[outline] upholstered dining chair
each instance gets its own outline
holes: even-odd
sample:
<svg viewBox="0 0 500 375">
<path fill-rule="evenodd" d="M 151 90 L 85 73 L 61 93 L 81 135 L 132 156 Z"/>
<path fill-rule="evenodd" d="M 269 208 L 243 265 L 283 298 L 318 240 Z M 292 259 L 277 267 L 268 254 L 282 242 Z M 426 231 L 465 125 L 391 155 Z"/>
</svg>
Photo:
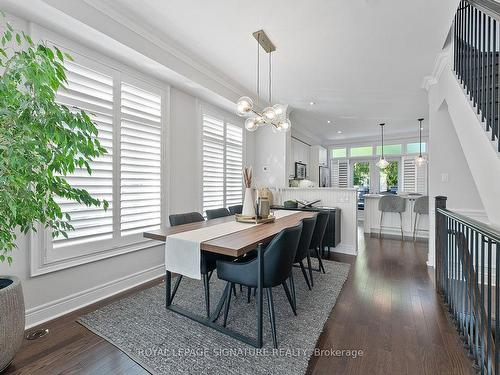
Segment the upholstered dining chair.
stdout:
<svg viewBox="0 0 500 375">
<path fill-rule="evenodd" d="M 206 210 L 207 220 L 223 217 L 230 216 L 231 214 L 227 208 L 216 208 L 218 209 Z"/>
<path fill-rule="evenodd" d="M 418 219 L 420 215 L 428 215 L 429 213 L 429 196 L 424 196 L 417 198 L 415 201 L 413 210 L 415 214 L 415 218 L 413 232 L 413 240 L 416 240 L 416 234 L 418 227 Z"/>
<path fill-rule="evenodd" d="M 232 206 L 229 206 L 228 208 L 231 214 L 231 215 L 240 214 L 242 213 L 243 205 L 236 205 Z"/>
<path fill-rule="evenodd" d="M 210 291 L 209 284 L 212 273 L 215 269 L 217 260 L 232 260 L 232 258 L 227 256 L 201 251 L 201 257 L 200 266 L 204 287 L 205 297 L 206 313 L 207 317 L 210 317 Z M 188 212 L 190 213 L 174 214 L 169 216 L 169 221 L 171 226 L 181 225 L 196 222 L 201 222 L 205 220 L 199 212 Z M 177 279 L 172 292 L 172 300 L 176 293 L 183 276 L 182 275 L 178 275 Z"/>
<path fill-rule="evenodd" d="M 264 274 L 263 287 L 267 295 L 268 306 L 274 347 L 277 348 L 277 341 L 275 315 L 274 305 L 272 293 L 272 288 L 277 286 L 282 285 L 290 305 L 294 314 L 296 314 L 295 308 L 290 291 L 286 282 L 290 275 L 298 246 L 302 229 L 302 222 L 296 226 L 284 229 L 277 235 L 274 238 L 264 250 Z M 223 295 L 225 299 L 225 308 L 223 326 L 226 327 L 231 299 L 231 288 L 237 283 L 252 288 L 258 288 L 258 259 L 254 259 L 247 262 L 240 263 L 236 262 L 217 261 L 217 274 L 220 279 L 227 282 L 225 291 Z"/>
<path fill-rule="evenodd" d="M 294 260 L 294 265 L 298 264 L 300 267 L 305 280 L 309 290 L 311 290 L 311 286 L 303 263 L 304 259 L 309 259 L 308 264 L 310 266 L 310 246 L 313 234 L 317 219 L 317 217 L 310 218 L 306 218 L 302 220 L 302 230 L 296 254 Z M 293 300 L 295 308 L 296 310 L 297 304 L 295 290 L 295 286 L 293 276 L 293 272 L 291 272 L 290 277 L 290 287 Z"/>
<path fill-rule="evenodd" d="M 317 216 L 316 222 L 310 245 L 310 249 L 313 250 L 317 258 L 319 265 L 318 271 L 325 273 L 321 255 L 323 245 L 323 241 L 326 230 L 328 223 L 329 217 L 329 213 L 326 211 L 320 211 Z M 311 262 L 309 256 L 307 259 L 311 286 L 315 286 L 314 285 Z"/>
<path fill-rule="evenodd" d="M 403 227 L 402 220 L 402 214 L 406 208 L 406 199 L 399 196 L 393 195 L 385 195 L 380 198 L 378 206 L 379 211 L 381 211 L 380 223 L 379 234 L 379 238 L 381 238 L 382 227 L 384 214 L 387 212 L 398 213 L 400 217 L 400 221 L 401 235 L 403 241 L 404 239 Z"/>
</svg>

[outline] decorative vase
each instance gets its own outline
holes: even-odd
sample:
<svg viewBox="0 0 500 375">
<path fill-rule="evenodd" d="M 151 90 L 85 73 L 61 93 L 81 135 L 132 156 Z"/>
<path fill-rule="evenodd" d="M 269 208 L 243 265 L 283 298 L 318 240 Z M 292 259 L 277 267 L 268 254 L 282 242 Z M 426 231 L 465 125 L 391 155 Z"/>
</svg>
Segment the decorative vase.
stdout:
<svg viewBox="0 0 500 375">
<path fill-rule="evenodd" d="M 25 325 L 25 310 L 23 294 L 21 283 L 17 277 L 11 276 L 0 276 L 0 349 L 0 373 L 9 366 L 18 350 L 19 350 L 23 341 Z"/>
<path fill-rule="evenodd" d="M 254 216 L 255 214 L 254 199 L 255 201 L 254 194 L 254 189 L 252 188 L 246 188 L 245 191 L 243 206 L 242 211 L 242 215 L 249 216 Z"/>
</svg>

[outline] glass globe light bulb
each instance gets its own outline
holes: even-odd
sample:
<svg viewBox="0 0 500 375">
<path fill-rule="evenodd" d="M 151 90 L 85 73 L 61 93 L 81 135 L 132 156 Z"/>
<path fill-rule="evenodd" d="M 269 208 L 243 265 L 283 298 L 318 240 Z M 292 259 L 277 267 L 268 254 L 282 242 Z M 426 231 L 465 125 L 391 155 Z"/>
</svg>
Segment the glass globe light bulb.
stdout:
<svg viewBox="0 0 500 375">
<path fill-rule="evenodd" d="M 266 121 L 272 121 L 277 117 L 276 114 L 276 113 L 273 107 L 266 107 L 263 111 L 262 115 Z"/>
<path fill-rule="evenodd" d="M 257 129 L 259 125 L 255 118 L 247 118 L 245 122 L 245 127 L 248 131 L 252 132 L 256 130 L 258 130 Z"/>
<path fill-rule="evenodd" d="M 275 104 L 273 107 L 274 110 L 277 117 L 280 117 L 285 114 L 285 109 L 283 105 L 279 104 Z"/>
<path fill-rule="evenodd" d="M 282 130 L 286 132 L 286 131 L 290 130 L 291 126 L 291 123 L 289 119 L 286 119 L 282 121 L 281 120 L 279 124 Z"/>
<path fill-rule="evenodd" d="M 237 112 L 239 116 L 244 116 L 251 112 L 253 108 L 253 102 L 251 98 L 246 96 L 242 96 L 238 101 L 237 104 Z"/>
</svg>

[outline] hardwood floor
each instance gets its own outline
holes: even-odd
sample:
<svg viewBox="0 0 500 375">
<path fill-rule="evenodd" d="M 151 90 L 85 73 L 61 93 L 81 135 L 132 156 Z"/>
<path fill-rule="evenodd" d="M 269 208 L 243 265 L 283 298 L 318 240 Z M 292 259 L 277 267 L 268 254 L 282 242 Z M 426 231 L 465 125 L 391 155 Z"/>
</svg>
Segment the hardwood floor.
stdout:
<svg viewBox="0 0 500 375">
<path fill-rule="evenodd" d="M 360 251 L 357 257 L 335 254 L 332 259 L 352 263 L 351 272 L 334 309 L 318 342 L 317 349 L 332 350 L 340 349 L 362 351 L 362 355 L 357 357 L 324 355 L 311 357 L 308 374 L 475 374 L 460 340 L 443 311 L 433 286 L 432 275 L 426 265 L 427 244 L 422 243 L 402 242 L 398 240 L 365 237 L 360 231 Z M 34 341 L 26 341 L 6 374 L 144 374 L 144 370 L 115 347 L 75 322 L 76 317 L 162 281 L 157 280 L 72 313 L 43 325 L 51 331 L 47 337 Z"/>
</svg>

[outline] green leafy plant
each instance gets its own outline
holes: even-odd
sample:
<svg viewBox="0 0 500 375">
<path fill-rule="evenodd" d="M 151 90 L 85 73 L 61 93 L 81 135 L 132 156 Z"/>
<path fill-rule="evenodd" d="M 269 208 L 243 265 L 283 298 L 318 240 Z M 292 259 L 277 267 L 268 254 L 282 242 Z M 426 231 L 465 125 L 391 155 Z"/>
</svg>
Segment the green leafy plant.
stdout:
<svg viewBox="0 0 500 375">
<path fill-rule="evenodd" d="M 64 178 L 79 168 L 84 168 L 91 174 L 90 162 L 106 152 L 97 139 L 98 131 L 88 114 L 76 108 L 69 108 L 56 102 L 56 93 L 67 84 L 64 62 L 72 58 L 56 47 L 50 47 L 45 43 L 34 43 L 27 33 L 15 31 L 11 25 L 6 22 L 0 41 L 0 252 L 0 262 L 12 263 L 11 251 L 16 247 L 16 229 L 25 234 L 40 224 L 52 230 L 53 237 L 61 235 L 67 237 L 67 232 L 73 229 L 70 215 L 62 212 L 55 199 L 59 197 L 89 206 L 102 206 L 107 210 L 108 202 L 94 198 L 85 190 L 72 187 Z"/>
</svg>

